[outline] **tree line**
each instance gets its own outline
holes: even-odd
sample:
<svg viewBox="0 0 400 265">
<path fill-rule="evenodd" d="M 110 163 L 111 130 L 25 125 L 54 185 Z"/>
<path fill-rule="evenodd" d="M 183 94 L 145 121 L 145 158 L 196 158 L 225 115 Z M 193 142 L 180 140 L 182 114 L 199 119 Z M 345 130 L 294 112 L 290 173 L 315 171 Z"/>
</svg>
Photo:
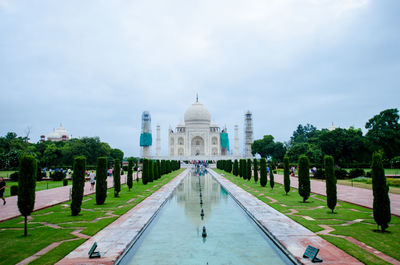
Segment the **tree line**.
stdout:
<svg viewBox="0 0 400 265">
<path fill-rule="evenodd" d="M 304 125 L 299 125 L 293 133 L 289 141 L 284 143 L 280 142 L 275 142 L 273 135 L 266 135 L 261 139 L 255 140 L 252 145 L 252 151 L 253 155 L 257 154 L 273 162 L 282 162 L 285 155 L 288 155 L 290 163 L 297 163 L 301 155 L 306 154 L 311 163 L 322 166 L 324 162 L 324 156 L 329 155 L 333 157 L 336 165 L 343 167 L 368 167 L 371 161 L 372 154 L 378 150 L 383 156 L 383 162 L 387 165 L 399 166 L 400 158 L 400 127 L 398 109 L 387 109 L 374 116 L 366 122 L 365 127 L 367 131 L 365 136 L 360 128 L 337 128 L 332 130 L 326 129 L 319 130 L 314 126 L 310 124 Z"/>
<path fill-rule="evenodd" d="M 108 161 L 112 161 L 115 159 L 123 160 L 124 153 L 119 148 L 111 148 L 109 144 L 104 142 L 101 142 L 99 137 L 84 137 L 79 139 L 75 138 L 65 141 L 54 142 L 50 141 L 46 141 L 35 143 L 30 143 L 26 137 L 17 136 L 17 134 L 13 132 L 8 132 L 4 137 L 0 137 L 0 170 L 12 170 L 17 168 L 20 155 L 29 154 L 36 158 L 38 163 L 38 167 L 64 167 L 62 168 L 72 167 L 74 161 L 74 157 L 82 155 L 86 157 L 86 161 L 87 165 L 96 165 L 98 157 L 106 157 Z"/>
</svg>

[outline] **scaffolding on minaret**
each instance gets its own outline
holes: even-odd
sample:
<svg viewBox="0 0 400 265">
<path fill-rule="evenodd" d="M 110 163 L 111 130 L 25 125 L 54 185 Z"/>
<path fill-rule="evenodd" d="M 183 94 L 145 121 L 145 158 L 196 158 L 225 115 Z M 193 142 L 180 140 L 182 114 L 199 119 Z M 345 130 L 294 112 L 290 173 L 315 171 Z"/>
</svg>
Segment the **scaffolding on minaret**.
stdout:
<svg viewBox="0 0 400 265">
<path fill-rule="evenodd" d="M 151 117 L 149 112 L 145 110 L 142 114 L 142 125 L 140 139 L 140 145 L 142 149 L 142 157 L 146 158 L 150 157 L 151 153 L 150 149 L 152 145 L 151 123 Z"/>
<path fill-rule="evenodd" d="M 252 118 L 252 114 L 249 110 L 245 115 L 245 131 L 244 133 L 245 137 L 244 156 L 248 158 L 249 158 L 253 157 L 252 152 L 251 146 L 253 142 L 253 133 Z"/>
</svg>

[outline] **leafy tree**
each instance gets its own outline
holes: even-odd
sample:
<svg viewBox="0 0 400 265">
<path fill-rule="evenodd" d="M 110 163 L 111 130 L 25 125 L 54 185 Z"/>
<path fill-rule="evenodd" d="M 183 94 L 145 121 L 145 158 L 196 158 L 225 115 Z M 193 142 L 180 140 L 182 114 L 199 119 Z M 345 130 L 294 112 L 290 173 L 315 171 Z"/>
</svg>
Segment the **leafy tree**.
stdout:
<svg viewBox="0 0 400 265">
<path fill-rule="evenodd" d="M 381 227 L 381 231 L 384 232 L 388 226 L 389 221 L 390 223 L 391 218 L 390 201 L 388 193 L 389 189 L 386 182 L 386 179 L 382 162 L 382 156 L 379 152 L 375 152 L 372 157 L 371 174 L 372 178 L 373 198 L 374 196 L 373 203 L 373 213 L 375 222 Z"/>
<path fill-rule="evenodd" d="M 115 149 L 111 149 L 110 151 L 110 155 L 114 160 L 117 159 L 121 161 L 123 161 L 124 154 L 123 151 L 119 150 L 121 149 L 116 148 Z"/>
<path fill-rule="evenodd" d="M 270 174 L 270 186 L 272 190 L 274 187 L 275 182 L 274 181 L 273 167 L 271 165 Z"/>
<path fill-rule="evenodd" d="M 72 178 L 72 190 L 71 199 L 72 197 L 71 206 L 71 214 L 72 216 L 76 216 L 80 213 L 84 192 L 85 179 L 86 161 L 86 157 L 84 156 L 77 156 L 74 160 L 74 164 Z"/>
<path fill-rule="evenodd" d="M 300 124 L 299 124 L 296 130 L 297 131 L 294 131 L 290 141 L 292 145 L 298 143 L 305 143 L 309 141 L 312 137 L 314 137 L 317 131 L 316 127 L 310 124 L 308 124 L 304 126 Z"/>
<path fill-rule="evenodd" d="M 254 178 L 254 180 L 257 184 L 258 178 L 258 164 L 257 159 L 254 159 L 253 162 Z"/>
<path fill-rule="evenodd" d="M 142 182 L 145 186 L 148 182 L 149 169 L 148 166 L 148 159 L 143 159 L 142 162 Z"/>
<path fill-rule="evenodd" d="M 300 196 L 304 197 L 303 198 L 303 204 L 309 198 L 310 194 L 310 186 L 309 167 L 309 160 L 307 156 L 306 155 L 302 155 L 299 159 L 299 173 L 298 182 L 299 188 L 298 188 Z"/>
<path fill-rule="evenodd" d="M 127 185 L 129 189 L 130 191 L 133 185 L 133 161 L 134 160 L 130 159 L 128 161 L 128 166 L 127 181 Z"/>
<path fill-rule="evenodd" d="M 247 180 L 250 180 L 252 176 L 252 163 L 251 159 L 247 159 L 247 170 L 246 174 L 247 176 Z"/>
<path fill-rule="evenodd" d="M 263 135 L 265 136 L 261 139 L 253 141 L 252 148 L 252 153 L 254 156 L 257 152 L 262 157 L 268 158 L 270 157 L 275 161 L 281 161 L 283 157 L 286 152 L 286 148 L 284 147 L 283 143 L 279 142 L 274 143 L 274 137 L 271 135 Z"/>
<path fill-rule="evenodd" d="M 265 187 L 267 183 L 267 175 L 266 164 L 266 160 L 265 158 L 261 158 L 260 163 L 260 185 L 263 187 Z"/>
<path fill-rule="evenodd" d="M 334 163 L 334 158 L 331 156 L 326 155 L 324 159 L 324 163 L 326 182 L 326 183 L 327 205 L 329 209 L 331 209 L 332 213 L 333 213 L 337 203 L 337 189 L 336 184 L 337 182 L 335 174 Z"/>
<path fill-rule="evenodd" d="M 238 176 L 239 172 L 238 160 L 236 159 L 234 160 L 233 169 L 233 175 Z"/>
<path fill-rule="evenodd" d="M 290 190 L 290 173 L 289 164 L 289 160 L 288 156 L 285 156 L 284 159 L 284 187 L 286 194 L 287 195 Z"/>
<path fill-rule="evenodd" d="M 100 157 L 97 159 L 96 176 L 96 204 L 99 205 L 103 205 L 106 199 L 107 195 L 107 158 L 105 157 Z"/>
<path fill-rule="evenodd" d="M 121 179 L 120 175 L 121 171 L 121 163 L 119 159 L 115 159 L 114 162 L 114 170 L 113 174 L 114 182 L 114 196 L 117 197 L 119 196 L 119 193 L 121 189 Z"/>
<path fill-rule="evenodd" d="M 376 115 L 372 118 L 366 123 L 365 128 L 368 129 L 366 136 L 369 140 L 373 146 L 373 150 L 383 149 L 388 159 L 400 154 L 400 129 L 398 109 L 388 109 L 383 111 Z"/>
<path fill-rule="evenodd" d="M 24 236 L 27 237 L 27 218 L 32 212 L 34 207 L 35 201 L 36 174 L 37 172 L 37 162 L 35 158 L 31 155 L 23 155 L 20 159 L 19 167 L 18 194 L 18 203 L 17 201 L 18 208 L 22 216 L 24 216 Z"/>
</svg>

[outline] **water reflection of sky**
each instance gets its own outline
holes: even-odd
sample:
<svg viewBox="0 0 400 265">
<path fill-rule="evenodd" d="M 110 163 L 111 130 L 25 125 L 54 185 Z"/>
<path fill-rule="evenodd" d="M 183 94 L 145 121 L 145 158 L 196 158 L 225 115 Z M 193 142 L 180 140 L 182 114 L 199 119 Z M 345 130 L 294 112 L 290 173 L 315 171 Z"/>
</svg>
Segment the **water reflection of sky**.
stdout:
<svg viewBox="0 0 400 265">
<path fill-rule="evenodd" d="M 128 255 L 131 260 L 121 262 L 125 264 L 230 264 L 285 264 L 288 260 L 282 261 L 281 254 L 277 253 L 276 248 L 243 211 L 223 188 L 208 174 L 200 177 L 201 187 L 205 217 L 201 220 L 199 177 L 191 173 L 183 181 L 178 187 L 174 194 L 140 239 L 134 246 Z M 203 225 L 207 230 L 208 237 L 204 240 L 201 235 Z"/>
</svg>

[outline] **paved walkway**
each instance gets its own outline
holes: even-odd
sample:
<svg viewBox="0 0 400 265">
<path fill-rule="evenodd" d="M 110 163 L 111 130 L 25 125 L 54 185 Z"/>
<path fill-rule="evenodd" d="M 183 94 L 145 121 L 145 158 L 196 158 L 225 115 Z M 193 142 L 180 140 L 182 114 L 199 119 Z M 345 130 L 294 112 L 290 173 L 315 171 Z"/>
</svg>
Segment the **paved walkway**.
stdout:
<svg viewBox="0 0 400 265">
<path fill-rule="evenodd" d="M 70 200 L 70 190 L 72 187 L 72 185 L 65 186 L 36 192 L 34 211 L 42 209 Z M 0 205 L 0 222 L 3 221 L 20 216 L 17 204 L 17 196 L 13 196 L 11 197 L 7 197 L 6 200 L 7 201 L 6 205 Z M 95 190 L 90 190 L 90 186 L 91 186 L 89 182 L 85 182 L 84 195 L 87 195 L 95 193 Z M 107 176 L 107 184 L 108 188 L 113 187 L 113 178 Z M 126 174 L 121 177 L 121 184 L 124 184 L 126 181 Z M 136 179 L 136 174 L 134 174 L 134 179 Z"/>
<path fill-rule="evenodd" d="M 361 188 L 337 184 L 337 196 L 338 200 L 347 202 L 373 209 L 373 195 L 372 190 Z M 324 181 L 315 180 L 311 180 L 311 192 L 314 193 L 326 196 L 326 186 Z M 391 208 L 391 212 L 393 215 L 400 216 L 400 194 L 390 194 Z M 298 177 L 291 177 L 291 187 L 298 188 Z M 274 175 L 275 179 L 275 182 L 283 184 L 283 175 Z"/>
</svg>

